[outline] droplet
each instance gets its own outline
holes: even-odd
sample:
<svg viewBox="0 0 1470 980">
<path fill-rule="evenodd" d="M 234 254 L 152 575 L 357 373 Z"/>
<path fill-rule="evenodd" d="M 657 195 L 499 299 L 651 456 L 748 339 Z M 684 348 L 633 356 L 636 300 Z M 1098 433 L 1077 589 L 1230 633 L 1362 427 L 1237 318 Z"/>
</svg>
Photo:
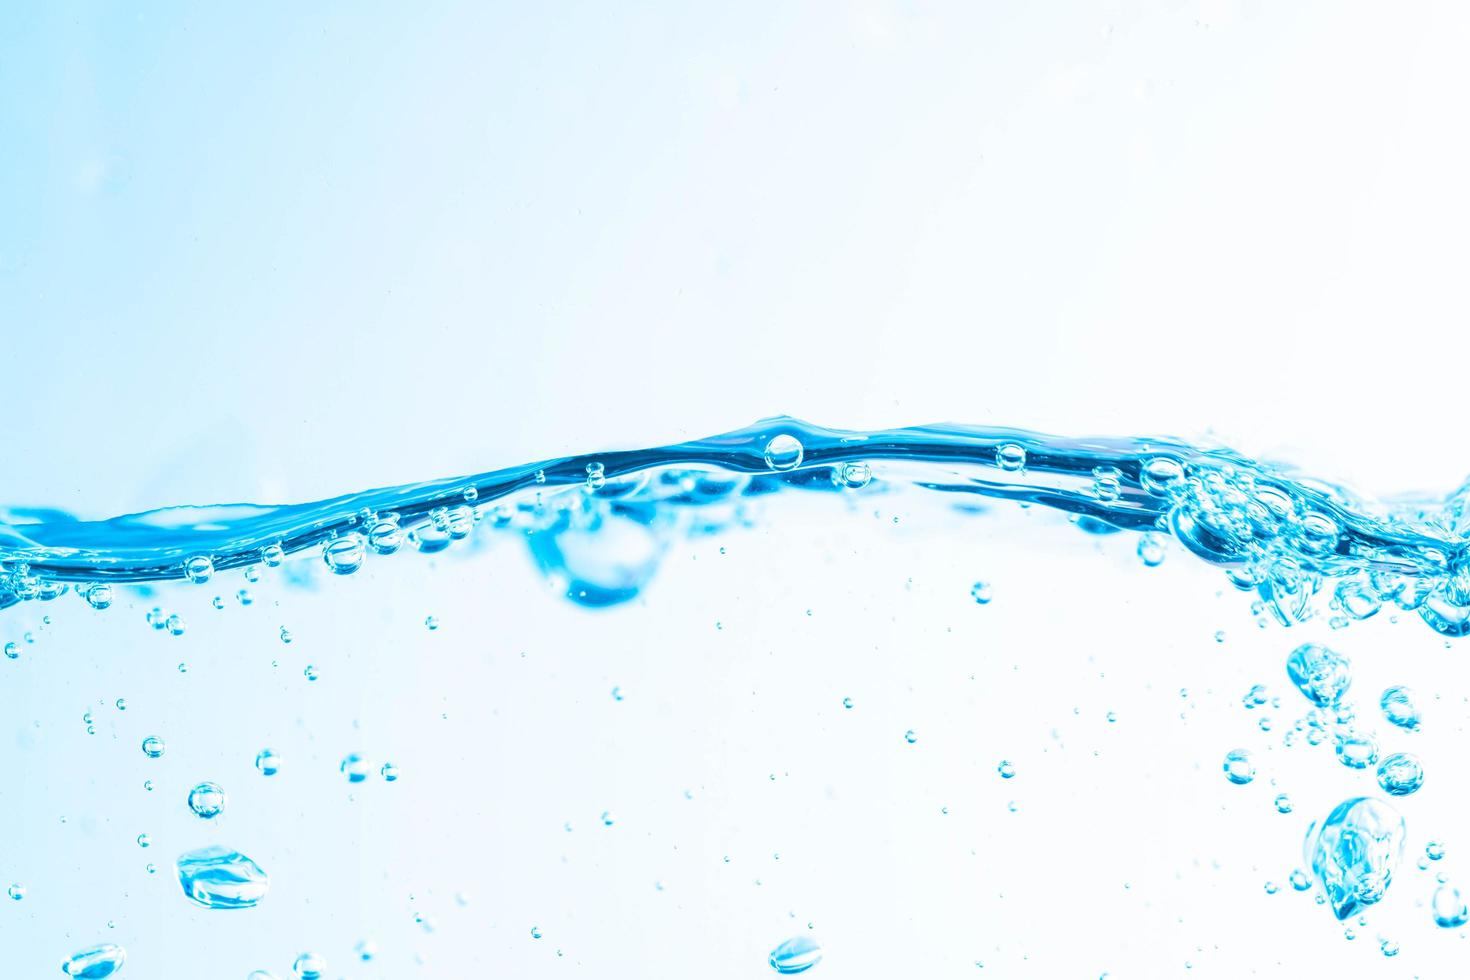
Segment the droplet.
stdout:
<svg viewBox="0 0 1470 980">
<path fill-rule="evenodd" d="M 142 741 L 142 750 L 144 754 L 151 758 L 157 758 L 163 755 L 165 750 L 165 745 L 164 740 L 156 736 L 149 736 Z"/>
<path fill-rule="evenodd" d="M 185 896 L 200 906 L 212 909 L 236 909 L 253 907 L 261 901 L 269 889 L 269 877 L 254 861 L 237 851 L 222 846 L 209 846 L 185 853 L 176 861 L 176 868 Z"/>
<path fill-rule="evenodd" d="M 1446 883 L 1438 886 L 1432 896 L 1431 905 L 1434 919 L 1437 925 L 1443 928 L 1457 928 L 1466 924 L 1470 919 L 1470 910 L 1458 889 Z"/>
<path fill-rule="evenodd" d="M 370 762 L 362 756 L 356 753 L 351 753 L 344 758 L 339 766 L 340 770 L 350 783 L 359 783 L 365 781 L 372 768 Z"/>
<path fill-rule="evenodd" d="M 1319 706 L 1333 706 L 1339 702 L 1351 685 L 1351 666 L 1348 657 L 1319 644 L 1307 643 L 1299 646 L 1292 651 L 1287 660 L 1288 675 L 1296 686 L 1310 701 Z"/>
<path fill-rule="evenodd" d="M 1027 454 L 1025 448 L 1017 444 L 1008 443 L 997 446 L 995 453 L 996 464 L 999 469 L 1008 472 L 1018 472 L 1025 468 L 1027 460 Z"/>
<path fill-rule="evenodd" d="M 796 437 L 784 433 L 775 436 L 766 443 L 763 455 L 767 466 L 774 471 L 790 471 L 801 465 L 804 457 L 804 447 Z"/>
<path fill-rule="evenodd" d="M 218 784 L 211 782 L 202 782 L 194 787 L 189 793 L 188 802 L 190 809 L 198 816 L 204 819 L 212 819 L 222 812 L 226 804 L 226 796 L 222 788 Z"/>
<path fill-rule="evenodd" d="M 975 602 L 982 605 L 989 604 L 993 598 L 993 591 L 990 583 L 983 581 L 977 581 L 972 586 L 971 591 L 971 595 Z"/>
<path fill-rule="evenodd" d="M 385 781 L 390 782 L 394 782 L 398 780 L 400 775 L 399 767 L 395 764 L 390 762 L 385 762 L 380 769 L 380 774 Z"/>
<path fill-rule="evenodd" d="M 87 587 L 83 595 L 88 604 L 93 608 L 99 610 L 106 609 L 112 604 L 114 597 L 112 586 L 104 583 L 97 583 Z"/>
<path fill-rule="evenodd" d="M 80 980 L 101 980 L 114 974 L 121 970 L 126 960 L 126 953 L 122 946 L 114 944 L 101 944 L 77 952 L 62 964 L 62 972 L 68 976 Z"/>
<path fill-rule="evenodd" d="M 272 749 L 266 748 L 259 751 L 255 759 L 255 766 L 262 775 L 273 776 L 278 772 L 281 764 L 281 757 Z"/>
<path fill-rule="evenodd" d="M 1390 884 L 1404 845 L 1405 831 L 1403 818 L 1385 801 L 1359 797 L 1347 800 L 1334 809 L 1315 832 L 1309 832 L 1305 852 L 1338 920 L 1348 919 L 1365 907 L 1381 900 Z"/>
<path fill-rule="evenodd" d="M 312 952 L 304 952 L 297 957 L 293 964 L 293 971 L 299 980 L 321 980 L 327 969 L 326 959 L 322 955 Z"/>
<path fill-rule="evenodd" d="M 1241 785 L 1250 783 L 1255 778 L 1255 769 L 1250 753 L 1244 749 L 1234 749 L 1226 754 L 1223 766 L 1227 779 L 1234 784 Z"/>
<path fill-rule="evenodd" d="M 404 532 L 396 520 L 384 519 L 375 523 L 368 533 L 368 546 L 376 553 L 380 555 L 390 555 L 400 549 L 403 543 Z"/>
<path fill-rule="evenodd" d="M 1418 731 L 1421 721 L 1421 715 L 1413 700 L 1413 693 L 1409 688 L 1402 686 L 1393 686 L 1385 690 L 1380 699 L 1380 707 L 1386 719 L 1397 727 L 1411 731 Z"/>
<path fill-rule="evenodd" d="M 323 561 L 334 574 L 345 575 L 350 574 L 358 570 L 364 562 L 366 553 L 366 545 L 362 535 L 355 532 L 350 532 L 324 542 L 322 555 Z"/>
<path fill-rule="evenodd" d="M 184 575 L 191 583 L 202 584 L 210 580 L 215 572 L 211 557 L 199 555 L 189 558 L 184 564 Z"/>
<path fill-rule="evenodd" d="M 1424 779 L 1424 770 L 1418 758 L 1412 754 L 1399 752 L 1384 758 L 1377 768 L 1377 777 L 1380 787 L 1386 792 L 1395 796 L 1404 796 L 1414 793 L 1422 786 Z"/>
<path fill-rule="evenodd" d="M 802 973 L 816 965 L 821 961 L 823 954 L 822 948 L 813 937 L 803 935 L 791 938 L 777 946 L 769 955 L 769 963 L 776 972 L 785 975 Z"/>
<path fill-rule="evenodd" d="M 1379 751 L 1377 741 L 1371 734 L 1350 731 L 1342 734 L 1336 740 L 1335 751 L 1337 758 L 1343 765 L 1353 769 L 1365 769 L 1377 762 Z"/>
</svg>

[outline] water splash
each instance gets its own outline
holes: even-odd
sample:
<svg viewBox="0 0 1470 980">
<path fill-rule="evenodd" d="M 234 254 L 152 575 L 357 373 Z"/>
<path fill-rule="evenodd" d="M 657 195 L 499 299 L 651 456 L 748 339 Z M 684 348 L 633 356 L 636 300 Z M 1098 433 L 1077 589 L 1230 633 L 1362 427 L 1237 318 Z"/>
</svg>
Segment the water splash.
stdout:
<svg viewBox="0 0 1470 980">
<path fill-rule="evenodd" d="M 628 601 L 650 581 L 670 534 L 707 532 L 743 519 L 743 503 L 786 489 L 869 495 L 915 486 L 962 503 L 983 497 L 1036 504 L 1072 515 L 1089 530 L 1169 534 L 1191 553 L 1224 569 L 1235 588 L 1255 593 L 1271 616 L 1286 626 L 1312 618 L 1324 605 L 1343 621 L 1368 617 L 1386 603 L 1415 612 L 1436 631 L 1451 637 L 1470 632 L 1470 484 L 1441 500 L 1369 501 L 1338 485 L 1296 476 L 1287 468 L 1253 461 L 1230 450 L 1167 438 L 1068 439 L 1011 429 L 942 425 L 866 432 L 826 429 L 783 417 L 719 436 L 657 448 L 560 458 L 480 474 L 354 493 L 308 504 L 184 506 L 96 521 L 80 520 L 52 509 L 0 508 L 0 608 L 22 601 L 55 599 L 73 586 L 93 606 L 110 602 L 109 583 L 182 579 L 200 581 L 227 569 L 268 564 L 311 550 L 335 574 L 353 574 L 373 555 L 393 554 L 409 542 L 421 553 L 440 551 L 481 525 L 526 535 L 538 564 L 577 602 L 594 607 Z"/>
</svg>

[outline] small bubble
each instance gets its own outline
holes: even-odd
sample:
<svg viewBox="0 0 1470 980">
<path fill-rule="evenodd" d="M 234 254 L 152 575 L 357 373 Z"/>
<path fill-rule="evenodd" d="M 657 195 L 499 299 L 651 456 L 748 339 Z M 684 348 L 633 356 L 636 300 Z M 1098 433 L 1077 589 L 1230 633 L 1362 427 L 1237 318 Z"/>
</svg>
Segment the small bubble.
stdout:
<svg viewBox="0 0 1470 980">
<path fill-rule="evenodd" d="M 1027 456 L 1025 448 L 1017 444 L 1007 443 L 997 447 L 995 453 L 996 466 L 1005 472 L 1019 472 L 1026 466 Z"/>
<path fill-rule="evenodd" d="M 1308 890 L 1312 884 L 1311 880 L 1308 875 L 1299 869 L 1292 872 L 1289 878 L 1290 883 L 1293 889 L 1300 892 Z"/>
<path fill-rule="evenodd" d="M 375 523 L 369 531 L 367 541 L 368 545 L 377 555 L 391 555 L 401 548 L 404 537 L 404 532 L 396 520 L 384 519 Z"/>
<path fill-rule="evenodd" d="M 1443 844 L 1437 841 L 1431 841 L 1426 844 L 1425 853 L 1428 858 L 1433 861 L 1437 861 L 1442 860 L 1445 854 L 1445 850 Z"/>
<path fill-rule="evenodd" d="M 14 660 L 19 657 L 19 649 L 18 644 L 12 641 L 5 644 L 3 650 L 5 656 L 9 659 Z"/>
<path fill-rule="evenodd" d="M 293 635 L 285 626 L 281 626 L 279 633 L 280 639 L 282 643 L 288 644 L 293 641 Z"/>
<path fill-rule="evenodd" d="M 433 631 L 439 629 L 440 623 L 438 618 L 432 614 L 426 617 L 424 622 L 427 629 Z"/>
<path fill-rule="evenodd" d="M 851 709 L 854 703 L 853 699 L 849 696 L 842 699 L 842 704 L 845 709 Z"/>
<path fill-rule="evenodd" d="M 611 696 L 615 702 L 622 702 L 625 696 L 621 686 L 614 686 L 611 691 Z"/>
<path fill-rule="evenodd" d="M 93 609 L 100 610 L 108 608 L 112 603 L 114 599 L 112 586 L 104 583 L 99 583 L 88 586 L 83 594 L 86 601 Z"/>
<path fill-rule="evenodd" d="M 1397 942 L 1388 938 L 1384 938 L 1380 940 L 1380 947 L 1382 954 L 1386 957 L 1394 957 L 1398 955 L 1400 948 Z"/>
<path fill-rule="evenodd" d="M 1342 734 L 1336 741 L 1335 752 L 1338 759 L 1344 766 L 1354 769 L 1365 769 L 1378 761 L 1378 746 L 1376 740 L 1371 734 L 1349 731 Z"/>
<path fill-rule="evenodd" d="M 1155 496 L 1167 496 L 1182 486 L 1184 475 L 1184 466 L 1173 458 L 1161 456 L 1146 461 L 1141 468 L 1140 483 L 1147 492 Z"/>
<path fill-rule="evenodd" d="M 1418 758 L 1411 754 L 1402 752 L 1393 754 L 1383 759 L 1377 770 L 1377 779 L 1381 788 L 1390 795 L 1403 796 L 1414 793 L 1422 786 L 1424 779 L 1424 770 Z"/>
<path fill-rule="evenodd" d="M 992 586 L 988 582 L 982 581 L 977 581 L 972 585 L 971 592 L 971 596 L 976 603 L 982 605 L 989 604 L 993 598 Z"/>
<path fill-rule="evenodd" d="M 914 730 L 907 730 L 904 736 L 906 742 L 913 745 L 917 740 L 917 736 Z"/>
<path fill-rule="evenodd" d="M 253 604 L 254 598 L 251 592 L 245 588 L 240 588 L 235 595 L 240 605 L 247 606 Z"/>
<path fill-rule="evenodd" d="M 259 751 L 255 759 L 255 766 L 260 773 L 265 776 L 273 776 L 278 772 L 281 764 L 281 756 L 272 749 L 266 748 Z"/>
<path fill-rule="evenodd" d="M 769 440 L 765 447 L 763 455 L 767 466 L 773 471 L 790 471 L 801 465 L 804 457 L 804 447 L 798 439 L 788 434 L 779 434 Z"/>
<path fill-rule="evenodd" d="M 303 676 L 310 682 L 314 682 L 319 679 L 319 673 L 315 665 L 307 664 L 303 671 Z"/>
<path fill-rule="evenodd" d="M 137 836 L 136 841 L 138 846 L 145 849 L 151 846 L 151 839 L 148 834 L 144 833 Z"/>
<path fill-rule="evenodd" d="M 615 822 L 615 815 L 610 811 L 603 811 L 600 818 L 604 826 L 612 827 Z"/>
<path fill-rule="evenodd" d="M 855 461 L 845 463 L 833 470 L 833 484 L 846 489 L 855 490 L 868 486 L 872 478 L 871 467 L 865 462 Z"/>
<path fill-rule="evenodd" d="M 1275 807 L 1281 814 L 1288 814 L 1292 812 L 1294 808 L 1293 804 L 1288 794 L 1284 793 L 1280 793 L 1275 797 L 1274 802 Z"/>
<path fill-rule="evenodd" d="M 351 753 L 344 758 L 340 765 L 340 770 L 350 783 L 360 783 L 366 779 L 371 769 L 371 765 L 368 760 L 356 753 Z"/>
<path fill-rule="evenodd" d="M 1231 783 L 1242 785 L 1251 782 L 1255 776 L 1255 768 L 1250 753 L 1244 749 L 1234 749 L 1225 756 L 1223 770 Z"/>
<path fill-rule="evenodd" d="M 1272 895 L 1277 893 L 1279 889 L 1278 885 L 1272 881 L 1267 881 L 1264 886 L 1265 894 Z"/>
<path fill-rule="evenodd" d="M 357 943 L 354 948 L 356 954 L 361 961 L 366 962 L 372 961 L 377 955 L 378 951 L 376 944 L 368 940 L 362 940 Z"/>
<path fill-rule="evenodd" d="M 200 555 L 189 558 L 184 565 L 184 574 L 189 581 L 196 584 L 202 584 L 209 581 L 214 573 L 214 567 L 211 557 Z"/>
<path fill-rule="evenodd" d="M 186 624 L 183 618 L 177 614 L 172 614 L 167 617 L 165 624 L 169 633 L 175 636 L 182 635 L 186 629 Z"/>
<path fill-rule="evenodd" d="M 366 544 L 362 535 L 355 532 L 349 532 L 338 537 L 330 539 L 324 543 L 322 554 L 323 561 L 334 574 L 345 575 L 355 572 L 364 564 L 366 553 Z"/>
<path fill-rule="evenodd" d="M 22 884 L 18 883 L 12 883 L 9 887 L 7 891 L 10 898 L 15 901 L 20 901 L 25 898 L 27 891 L 26 887 Z"/>
<path fill-rule="evenodd" d="M 279 544 L 272 544 L 261 550 L 261 558 L 263 563 L 269 567 L 279 567 L 285 561 L 285 553 L 283 547 Z"/>
<path fill-rule="evenodd" d="M 1014 777 L 1016 771 L 1012 762 L 1008 760 L 1002 760 L 997 767 L 997 771 L 1002 778 L 1006 779 L 1010 779 Z"/>
<path fill-rule="evenodd" d="M 116 709 L 120 711 L 125 710 L 127 706 L 124 698 L 118 698 L 115 702 Z"/>
<path fill-rule="evenodd" d="M 164 740 L 156 736 L 149 736 L 142 741 L 142 750 L 144 754 L 151 758 L 157 758 L 163 756 L 165 749 L 165 745 Z"/>
<path fill-rule="evenodd" d="M 599 462 L 587 463 L 585 470 L 585 484 L 588 490 L 594 491 L 602 489 L 606 484 L 606 480 L 604 464 Z"/>
<path fill-rule="evenodd" d="M 1470 912 L 1458 889 L 1446 883 L 1439 886 L 1433 894 L 1431 902 L 1432 913 L 1436 924 L 1443 928 L 1458 928 L 1470 921 Z"/>
<path fill-rule="evenodd" d="M 297 957 L 293 963 L 293 971 L 299 980 L 321 980 L 327 969 L 326 959 L 319 954 L 311 952 L 304 952 Z"/>
<path fill-rule="evenodd" d="M 1158 567 L 1166 558 L 1166 540 L 1164 536 L 1153 532 L 1144 532 L 1137 546 L 1137 554 L 1146 567 Z"/>
<path fill-rule="evenodd" d="M 189 807 L 199 817 L 205 819 L 212 819 L 222 812 L 226 804 L 226 796 L 222 788 L 218 784 L 211 782 L 204 782 L 195 786 L 190 792 L 188 798 Z"/>
<path fill-rule="evenodd" d="M 400 775 L 399 767 L 395 764 L 390 762 L 385 762 L 380 769 L 380 774 L 385 781 L 390 782 L 394 782 L 398 780 Z"/>
<path fill-rule="evenodd" d="M 1414 702 L 1413 692 L 1408 688 L 1403 686 L 1394 686 L 1385 690 L 1380 699 L 1380 707 L 1386 719 L 1397 727 L 1411 731 L 1419 730 L 1421 721 L 1421 716 Z"/>
</svg>

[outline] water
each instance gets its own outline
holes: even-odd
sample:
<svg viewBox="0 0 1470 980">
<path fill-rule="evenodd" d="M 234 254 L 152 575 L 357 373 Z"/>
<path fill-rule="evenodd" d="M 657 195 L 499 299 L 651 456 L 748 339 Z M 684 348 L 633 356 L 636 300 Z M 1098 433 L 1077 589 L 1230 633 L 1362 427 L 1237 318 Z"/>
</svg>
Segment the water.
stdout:
<svg viewBox="0 0 1470 980">
<path fill-rule="evenodd" d="M 0 514 L 0 626 L 7 811 L 24 815 L 0 871 L 13 885 L 0 940 L 35 975 L 82 955 L 69 937 L 117 936 L 139 975 L 310 976 L 341 968 L 537 975 L 575 964 L 595 975 L 972 975 L 1163 975 L 1249 972 L 1258 943 L 1366 975 L 1387 958 L 1432 976 L 1439 937 L 1460 934 L 1435 872 L 1458 828 L 1456 734 L 1466 720 L 1456 644 L 1470 620 L 1464 493 L 1383 503 L 1225 450 L 1166 439 L 1068 440 L 959 425 L 855 434 L 778 419 L 720 437 L 650 450 L 596 453 L 302 504 L 193 506 L 99 521 L 16 507 Z M 1093 896 L 1061 944 L 1047 928 L 1062 867 L 1069 892 Z M 1338 918 L 1364 940 L 1320 928 Z"/>
</svg>

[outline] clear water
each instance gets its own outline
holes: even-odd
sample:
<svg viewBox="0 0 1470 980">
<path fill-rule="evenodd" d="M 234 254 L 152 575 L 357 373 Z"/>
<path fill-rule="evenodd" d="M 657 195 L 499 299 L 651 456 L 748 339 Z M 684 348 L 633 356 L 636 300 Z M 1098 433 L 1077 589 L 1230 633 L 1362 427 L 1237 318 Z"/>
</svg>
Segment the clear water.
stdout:
<svg viewBox="0 0 1470 980">
<path fill-rule="evenodd" d="M 196 977 L 473 975 L 728 976 L 1154 975 L 1436 969 L 1464 934 L 1456 863 L 1467 684 L 1453 641 L 1470 631 L 1467 493 L 1383 502 L 1228 451 L 1169 439 L 1060 439 L 1019 431 L 952 426 L 855 433 L 775 419 L 698 443 L 560 459 L 304 504 L 187 506 L 94 522 L 39 508 L 0 511 L 0 706 L 8 723 L 0 804 L 14 816 L 0 860 L 8 891 L 0 942 L 15 975 Z"/>
</svg>

